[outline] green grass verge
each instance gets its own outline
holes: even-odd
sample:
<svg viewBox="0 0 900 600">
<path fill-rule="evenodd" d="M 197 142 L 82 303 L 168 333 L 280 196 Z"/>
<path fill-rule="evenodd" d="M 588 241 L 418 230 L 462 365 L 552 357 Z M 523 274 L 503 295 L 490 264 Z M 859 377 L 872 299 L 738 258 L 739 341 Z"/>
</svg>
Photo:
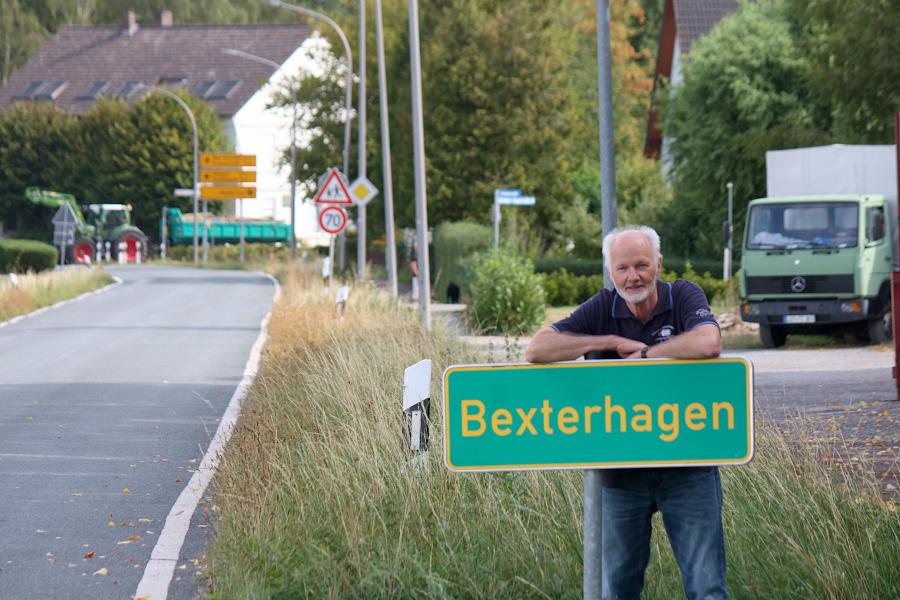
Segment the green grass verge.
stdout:
<svg viewBox="0 0 900 600">
<path fill-rule="evenodd" d="M 423 358 L 433 359 L 433 398 L 440 399 L 440 374 L 449 363 L 479 362 L 471 350 L 443 331 L 423 332 L 416 313 L 397 305 L 382 294 L 355 286 L 343 320 L 336 316 L 332 298 L 323 294 L 317 278 L 285 275 L 283 296 L 274 309 L 265 359 L 214 483 L 215 538 L 207 557 L 211 598 L 581 598 L 582 475 L 578 471 L 480 474 L 455 474 L 444 469 L 441 453 L 441 406 L 434 405 L 432 448 L 420 469 L 413 468 L 401 442 L 402 369 Z M 897 598 L 900 593 L 900 517 L 895 507 L 879 500 L 869 479 L 840 478 L 795 435 L 785 436 L 764 425 L 757 434 L 757 456 L 749 466 L 723 468 L 729 584 L 734 598 Z M 644 599 L 668 599 L 682 596 L 680 579 L 658 520 Z"/>
<path fill-rule="evenodd" d="M 90 269 L 71 269 L 34 274 L 18 275 L 16 286 L 5 276 L 0 277 L 0 322 L 66 300 L 73 298 L 86 292 L 100 288 L 113 282 L 113 278 L 101 269 L 93 268 Z"/>
</svg>

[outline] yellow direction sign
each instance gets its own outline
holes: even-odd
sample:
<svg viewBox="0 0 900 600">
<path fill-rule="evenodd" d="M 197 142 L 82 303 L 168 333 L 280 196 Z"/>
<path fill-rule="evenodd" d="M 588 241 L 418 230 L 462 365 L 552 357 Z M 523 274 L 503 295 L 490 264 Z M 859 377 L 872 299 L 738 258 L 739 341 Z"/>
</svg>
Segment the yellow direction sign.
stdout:
<svg viewBox="0 0 900 600">
<path fill-rule="evenodd" d="M 256 155 L 231 154 L 225 153 L 200 153 L 200 165 L 202 168 L 213 167 L 256 167 Z"/>
<path fill-rule="evenodd" d="M 246 198 L 256 198 L 256 187 L 226 186 L 212 186 L 210 187 L 200 187 L 201 200 L 232 200 Z"/>
<path fill-rule="evenodd" d="M 229 183 L 252 182 L 256 182 L 256 171 L 220 170 L 204 170 L 200 172 L 200 181 L 210 183 Z"/>
</svg>

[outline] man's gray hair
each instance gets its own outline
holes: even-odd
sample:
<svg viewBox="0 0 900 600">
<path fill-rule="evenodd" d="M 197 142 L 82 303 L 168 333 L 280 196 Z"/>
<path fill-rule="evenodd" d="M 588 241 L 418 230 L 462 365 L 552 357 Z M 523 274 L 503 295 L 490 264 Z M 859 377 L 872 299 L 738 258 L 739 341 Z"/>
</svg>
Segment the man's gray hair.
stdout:
<svg viewBox="0 0 900 600">
<path fill-rule="evenodd" d="M 623 233 L 631 231 L 637 231 L 643 234 L 650 243 L 652 248 L 654 262 L 658 261 L 660 257 L 660 239 L 658 233 L 652 228 L 648 226 L 628 226 L 621 228 L 615 228 L 604 237 L 602 245 L 602 252 L 605 269 L 609 271 L 610 267 L 609 263 L 611 247 L 618 236 Z"/>
</svg>

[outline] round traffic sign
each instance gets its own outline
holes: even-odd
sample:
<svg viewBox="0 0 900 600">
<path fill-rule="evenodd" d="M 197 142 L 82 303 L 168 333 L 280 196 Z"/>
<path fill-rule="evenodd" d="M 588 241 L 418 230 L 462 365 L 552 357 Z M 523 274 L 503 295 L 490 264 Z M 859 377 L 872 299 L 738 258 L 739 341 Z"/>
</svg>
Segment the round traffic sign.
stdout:
<svg viewBox="0 0 900 600">
<path fill-rule="evenodd" d="M 322 230 L 330 234 L 340 234 L 346 227 L 348 218 L 346 213 L 340 206 L 328 205 L 321 210 L 319 216 L 319 224 Z"/>
</svg>

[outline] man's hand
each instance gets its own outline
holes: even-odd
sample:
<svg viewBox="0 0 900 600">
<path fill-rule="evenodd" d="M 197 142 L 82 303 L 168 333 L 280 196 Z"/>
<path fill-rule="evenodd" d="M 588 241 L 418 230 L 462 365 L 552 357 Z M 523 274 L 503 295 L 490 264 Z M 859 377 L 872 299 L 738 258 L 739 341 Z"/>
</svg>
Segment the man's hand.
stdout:
<svg viewBox="0 0 900 600">
<path fill-rule="evenodd" d="M 620 357 L 625 358 L 640 358 L 640 352 L 647 344 L 641 341 L 619 337 L 620 343 L 616 346 L 616 350 Z"/>
<path fill-rule="evenodd" d="M 633 347 L 639 351 L 645 345 L 641 342 L 628 339 L 620 336 L 610 335 L 595 336 L 560 333 L 549 327 L 538 332 L 533 338 L 526 351 L 526 360 L 535 363 L 545 363 L 569 360 L 573 360 L 591 351 L 615 351 L 622 355 L 622 351 L 630 351 Z"/>
</svg>

